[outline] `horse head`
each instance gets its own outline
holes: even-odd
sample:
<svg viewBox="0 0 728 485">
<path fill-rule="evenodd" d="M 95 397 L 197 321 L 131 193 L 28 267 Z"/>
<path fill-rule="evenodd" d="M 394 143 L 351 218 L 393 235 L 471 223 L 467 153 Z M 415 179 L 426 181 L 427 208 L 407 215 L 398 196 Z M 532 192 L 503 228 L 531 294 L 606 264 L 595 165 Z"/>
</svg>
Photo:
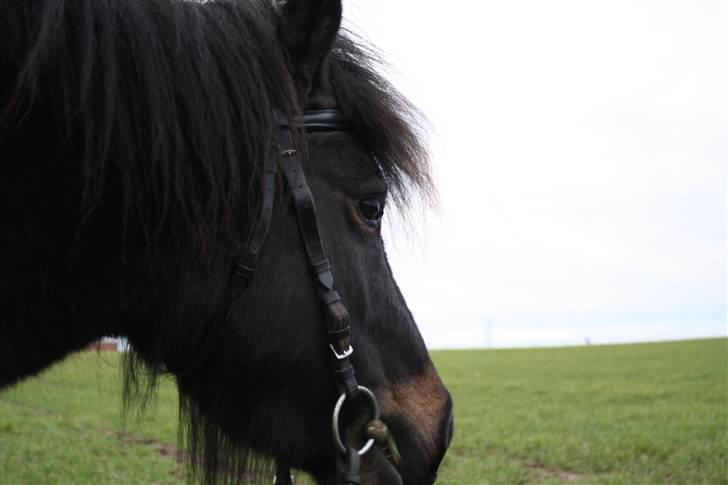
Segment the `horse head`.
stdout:
<svg viewBox="0 0 728 485">
<path fill-rule="evenodd" d="M 340 483 L 344 468 L 356 460 L 348 448 L 361 449 L 378 431 L 364 430 L 378 411 L 393 440 L 379 443 L 360 458 L 363 483 L 431 484 L 450 440 L 453 426 L 450 397 L 432 364 L 419 331 L 389 268 L 381 233 L 382 215 L 429 185 L 426 156 L 414 124 L 415 110 L 375 71 L 373 54 L 340 32 L 341 0 L 290 0 L 272 7 L 268 2 L 171 2 L 12 0 L 4 4 L 1 18 L 14 19 L 1 49 L 0 104 L 2 177 L 0 187 L 3 199 L 0 274 L 2 385 L 13 383 L 103 335 L 125 335 L 133 347 L 126 373 L 129 390 L 142 370 L 173 375 L 179 387 L 182 432 L 188 438 L 193 464 L 208 480 L 247 481 L 249 470 L 271 458 L 311 473 L 319 483 Z"/>
<path fill-rule="evenodd" d="M 278 37 L 287 58 L 291 80 L 298 97 L 297 106 L 287 107 L 295 119 L 302 113 L 337 110 L 342 119 L 325 129 L 298 126 L 298 148 L 315 205 L 321 241 L 329 260 L 337 290 L 349 313 L 353 367 L 358 381 L 372 391 L 403 459 L 396 466 L 388 456 L 392 451 L 375 447 L 361 459 L 363 483 L 432 483 L 452 433 L 451 400 L 429 357 L 422 338 L 389 267 L 380 231 L 383 213 L 406 183 L 425 183 L 427 174 L 414 129 L 406 124 L 403 99 L 385 92 L 385 83 L 357 59 L 352 59 L 353 48 L 337 35 L 341 19 L 341 2 L 290 0 L 278 10 Z M 332 409 L 341 391 L 331 373 L 337 362 L 329 346 L 325 306 L 321 303 L 307 252 L 305 236 L 290 196 L 279 197 L 250 282 L 237 296 L 224 337 L 207 367 L 209 374 L 179 380 L 181 389 L 204 419 L 207 411 L 233 441 L 312 473 L 320 483 L 336 482 L 335 458 L 340 451 L 332 438 Z M 343 408 L 342 441 L 358 449 L 368 440 L 361 431 L 371 415 L 371 404 L 362 396 Z M 352 97 L 379 94 L 380 98 L 363 103 Z"/>
</svg>

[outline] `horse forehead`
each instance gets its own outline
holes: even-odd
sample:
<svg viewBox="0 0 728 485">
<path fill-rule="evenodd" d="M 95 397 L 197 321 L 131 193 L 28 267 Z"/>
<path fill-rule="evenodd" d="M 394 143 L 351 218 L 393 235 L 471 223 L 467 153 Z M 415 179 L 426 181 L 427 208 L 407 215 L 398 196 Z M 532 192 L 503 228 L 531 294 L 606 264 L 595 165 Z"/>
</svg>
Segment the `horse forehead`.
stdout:
<svg viewBox="0 0 728 485">
<path fill-rule="evenodd" d="M 337 179 L 350 182 L 365 181 L 380 177 L 377 165 L 368 151 L 358 143 L 352 133 L 346 132 L 314 133 L 309 141 L 314 172 L 327 178 Z"/>
</svg>

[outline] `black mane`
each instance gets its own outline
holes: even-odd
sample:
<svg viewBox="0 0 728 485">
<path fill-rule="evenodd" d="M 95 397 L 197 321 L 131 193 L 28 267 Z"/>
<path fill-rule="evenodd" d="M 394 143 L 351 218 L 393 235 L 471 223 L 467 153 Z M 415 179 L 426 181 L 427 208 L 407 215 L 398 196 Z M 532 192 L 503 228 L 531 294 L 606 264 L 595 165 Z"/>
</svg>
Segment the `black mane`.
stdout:
<svg viewBox="0 0 728 485">
<path fill-rule="evenodd" d="M 257 181 L 264 159 L 269 156 L 274 130 L 273 112 L 278 107 L 294 117 L 302 100 L 278 37 L 275 8 L 267 0 L 220 0 L 205 2 L 170 0 L 4 0 L 7 14 L 0 17 L 0 41 L 8 46 L 0 65 L 13 68 L 0 74 L 0 146 L 34 142 L 28 127 L 47 129 L 44 136 L 63 151 L 58 160 L 77 160 L 77 165 L 58 168 L 70 184 L 78 184 L 78 231 L 108 206 L 118 208 L 122 257 L 127 241 L 142 242 L 149 254 L 164 250 L 156 245 L 165 235 L 202 250 L 218 240 L 243 240 L 250 207 L 257 203 Z M 413 189 L 426 193 L 430 189 L 429 167 L 419 128 L 417 111 L 376 71 L 382 66 L 376 53 L 347 34 L 340 34 L 328 59 L 331 85 L 341 109 L 379 162 L 396 201 L 405 206 Z M 209 417 L 204 417 L 183 397 L 180 404 L 180 419 L 196 465 L 213 482 L 222 469 L 238 477 L 253 458 L 233 446 Z M 144 361 L 132 355 L 126 370 L 128 399 L 132 399 L 140 378 L 149 373 L 149 387 L 164 366 L 148 359 L 163 352 L 147 348 Z M 0 168 L 15 161 L 4 159 Z"/>
<path fill-rule="evenodd" d="M 24 128 L 21 122 L 34 115 L 44 116 L 63 130 L 55 134 L 78 156 L 83 184 L 83 216 L 88 217 L 112 195 L 121 195 L 125 227 L 149 238 L 168 230 L 199 243 L 234 230 L 256 167 L 267 154 L 272 128 L 271 112 L 275 106 L 287 107 L 294 95 L 281 49 L 277 45 L 272 13 L 264 2 L 228 2 L 202 3 L 167 0 L 134 0 L 20 1 L 24 19 L 7 17 L 13 43 L 19 47 L 13 51 L 28 53 L 16 61 L 19 68 L 1 117 L 3 125 Z M 32 21 L 27 38 L 19 31 Z M 121 194 L 110 194 L 112 184 Z M 54 99 L 44 93 L 61 93 Z"/>
<path fill-rule="evenodd" d="M 167 230 L 198 243 L 238 231 L 241 212 L 254 198 L 252 190 L 256 174 L 268 152 L 273 131 L 272 111 L 277 107 L 293 112 L 299 105 L 285 55 L 277 41 L 274 8 L 266 1 L 222 0 L 204 3 L 174 0 L 62 0 L 44 1 L 8 0 L 18 3 L 19 19 L 7 14 L 0 25 L 13 54 L 24 53 L 6 63 L 17 66 L 17 72 L 0 78 L 0 124 L 2 136 L 11 136 L 34 116 L 43 116 L 65 147 L 77 156 L 83 188 L 83 218 L 89 217 L 110 196 L 121 196 L 125 228 L 143 233 L 146 239 Z M 330 56 L 331 76 L 338 102 L 379 161 L 398 201 L 405 202 L 408 187 L 429 188 L 426 154 L 418 132 L 418 112 L 375 70 L 381 65 L 375 52 L 342 35 Z M 112 194 L 111 184 L 121 193 Z M 61 93 L 52 98 L 45 93 Z"/>
</svg>

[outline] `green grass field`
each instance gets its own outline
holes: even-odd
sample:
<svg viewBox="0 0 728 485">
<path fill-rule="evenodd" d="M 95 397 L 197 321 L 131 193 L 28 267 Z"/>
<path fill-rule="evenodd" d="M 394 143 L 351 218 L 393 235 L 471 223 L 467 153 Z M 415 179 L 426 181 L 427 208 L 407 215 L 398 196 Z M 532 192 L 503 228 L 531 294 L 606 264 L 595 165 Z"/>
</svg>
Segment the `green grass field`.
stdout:
<svg viewBox="0 0 728 485">
<path fill-rule="evenodd" d="M 728 338 L 669 343 L 548 349 L 449 351 L 433 352 L 433 357 L 455 400 L 456 436 L 440 472 L 439 484 L 532 483 L 700 483 L 713 484 L 728 483 Z M 176 461 L 176 392 L 171 382 L 162 382 L 157 398 L 141 416 L 130 416 L 125 426 L 121 419 L 119 359 L 116 353 L 76 355 L 33 379 L 0 393 L 0 484 L 79 483 L 184 483 L 186 469 Z"/>
</svg>

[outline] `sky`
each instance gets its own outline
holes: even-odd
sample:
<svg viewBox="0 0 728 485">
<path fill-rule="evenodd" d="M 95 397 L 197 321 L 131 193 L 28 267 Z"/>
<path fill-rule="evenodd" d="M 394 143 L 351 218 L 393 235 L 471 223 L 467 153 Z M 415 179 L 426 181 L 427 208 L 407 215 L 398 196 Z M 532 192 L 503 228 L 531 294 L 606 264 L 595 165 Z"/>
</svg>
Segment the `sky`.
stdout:
<svg viewBox="0 0 728 485">
<path fill-rule="evenodd" d="M 377 46 L 391 65 L 386 76 L 423 111 L 431 123 L 430 144 L 439 204 L 404 222 L 391 214 L 384 234 L 393 271 L 430 348 L 507 347 L 592 344 L 727 336 L 726 309 L 726 196 L 728 16 L 725 2 L 712 0 L 614 0 L 607 2 L 580 0 L 529 0 L 424 2 L 379 0 L 344 0 L 345 25 Z"/>
</svg>

